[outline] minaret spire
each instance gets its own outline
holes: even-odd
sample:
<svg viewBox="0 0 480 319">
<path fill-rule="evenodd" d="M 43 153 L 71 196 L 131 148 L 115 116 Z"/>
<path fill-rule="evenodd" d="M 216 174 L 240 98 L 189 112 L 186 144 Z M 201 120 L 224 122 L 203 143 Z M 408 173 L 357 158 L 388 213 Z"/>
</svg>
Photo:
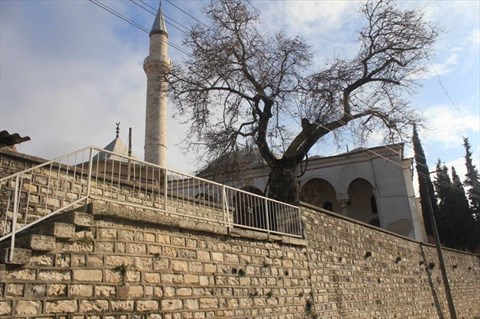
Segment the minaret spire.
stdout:
<svg viewBox="0 0 480 319">
<path fill-rule="evenodd" d="M 144 67 L 147 77 L 146 121 L 145 130 L 145 144 L 144 148 L 145 152 L 144 159 L 148 162 L 165 167 L 166 165 L 166 145 L 167 103 L 167 96 L 168 84 L 165 80 L 165 75 L 170 71 L 170 61 L 168 57 L 168 35 L 165 22 L 160 2 L 158 11 L 150 32 L 150 44 L 149 55 L 144 62 Z"/>
</svg>

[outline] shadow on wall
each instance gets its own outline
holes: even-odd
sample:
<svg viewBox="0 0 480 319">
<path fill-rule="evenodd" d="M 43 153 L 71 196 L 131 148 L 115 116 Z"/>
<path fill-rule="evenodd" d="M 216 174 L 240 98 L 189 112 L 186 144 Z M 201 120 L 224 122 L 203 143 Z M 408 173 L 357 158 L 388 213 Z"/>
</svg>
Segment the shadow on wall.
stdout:
<svg viewBox="0 0 480 319">
<path fill-rule="evenodd" d="M 437 292 L 434 285 L 432 276 L 432 272 L 435 265 L 434 263 L 427 263 L 427 261 L 424 249 L 422 245 L 420 245 L 422 260 L 419 265 L 420 267 L 424 267 L 427 273 L 429 285 L 434 301 L 434 304 L 437 311 L 438 318 L 441 319 L 445 319 L 445 316 L 443 315 Z"/>
</svg>

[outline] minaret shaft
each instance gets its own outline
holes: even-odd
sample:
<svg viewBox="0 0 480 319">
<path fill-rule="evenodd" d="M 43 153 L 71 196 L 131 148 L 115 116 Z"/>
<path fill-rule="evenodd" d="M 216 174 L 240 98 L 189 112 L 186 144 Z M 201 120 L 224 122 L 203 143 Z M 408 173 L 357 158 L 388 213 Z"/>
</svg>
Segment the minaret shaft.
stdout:
<svg viewBox="0 0 480 319">
<path fill-rule="evenodd" d="M 165 80 L 165 76 L 170 69 L 170 62 L 168 58 L 168 35 L 166 31 L 161 10 L 159 11 L 150 35 L 150 46 L 149 55 L 144 62 L 144 67 L 147 77 L 146 117 L 144 156 L 145 161 L 164 167 L 166 167 L 166 160 L 167 142 L 166 138 L 167 134 L 167 103 L 168 99 L 167 94 L 168 88 L 168 84 Z"/>
</svg>

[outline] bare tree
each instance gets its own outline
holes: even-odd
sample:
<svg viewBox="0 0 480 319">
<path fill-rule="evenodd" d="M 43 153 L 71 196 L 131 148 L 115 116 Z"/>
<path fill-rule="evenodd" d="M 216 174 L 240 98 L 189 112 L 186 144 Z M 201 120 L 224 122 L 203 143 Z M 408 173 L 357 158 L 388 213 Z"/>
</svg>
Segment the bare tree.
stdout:
<svg viewBox="0 0 480 319">
<path fill-rule="evenodd" d="M 213 0 L 206 10 L 211 23 L 209 27 L 200 24 L 193 27 L 184 41 L 193 53 L 186 61 L 173 67 L 169 77 L 170 93 L 178 108 L 178 113 L 191 124 L 191 138 L 195 138 L 195 144 L 204 146 L 208 154 L 217 156 L 232 152 L 250 143 L 256 145 L 259 153 L 271 169 L 269 196 L 287 202 L 298 201 L 298 177 L 301 172 L 300 165 L 314 144 L 327 134 L 347 128 L 364 137 L 382 130 L 387 137 L 394 133 L 401 138 L 419 118 L 403 97 L 415 87 L 415 80 L 437 36 L 436 28 L 424 20 L 422 12 L 411 10 L 401 11 L 390 1 L 369 2 L 361 7 L 366 23 L 359 35 L 359 51 L 353 59 L 334 59 L 326 69 L 316 72 L 311 71 L 311 49 L 301 37 L 289 37 L 283 32 L 273 35 L 266 35 L 261 28 L 259 13 L 241 0 Z"/>
</svg>

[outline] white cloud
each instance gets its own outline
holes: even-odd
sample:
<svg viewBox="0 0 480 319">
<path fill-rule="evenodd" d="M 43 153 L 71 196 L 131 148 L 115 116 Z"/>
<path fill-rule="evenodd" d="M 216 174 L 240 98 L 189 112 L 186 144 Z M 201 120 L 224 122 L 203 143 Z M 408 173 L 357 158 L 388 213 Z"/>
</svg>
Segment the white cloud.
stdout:
<svg viewBox="0 0 480 319">
<path fill-rule="evenodd" d="M 87 2 L 40 2 L 34 3 L 20 2 L 2 3 L 0 56 L 2 68 L 1 73 L 0 128 L 30 136 L 32 140 L 18 146 L 19 151 L 47 158 L 52 158 L 88 145 L 104 147 L 115 137 L 115 122 L 121 122 L 121 138 L 126 141 L 129 127 L 133 127 L 134 152 L 139 158 L 143 157 L 146 81 L 142 65 L 143 60 L 148 53 L 148 35 L 136 29 L 128 28 L 137 39 L 137 43 L 125 41 L 124 34 L 118 33 L 118 20 Z M 191 166 L 175 145 L 184 134 L 182 126 L 172 119 L 169 123 L 169 166 L 182 171 L 191 171 Z M 50 20 L 44 24 L 44 15 L 49 16 Z"/>
<path fill-rule="evenodd" d="M 447 148 L 457 147 L 463 143 L 462 138 L 464 136 L 468 136 L 470 132 L 480 132 L 480 125 L 478 115 L 472 114 L 466 109 L 460 109 L 459 107 L 436 106 L 427 109 L 424 114 L 427 121 L 426 125 L 427 129 L 422 131 L 424 138 L 430 142 L 428 143 L 439 143 Z"/>
</svg>

